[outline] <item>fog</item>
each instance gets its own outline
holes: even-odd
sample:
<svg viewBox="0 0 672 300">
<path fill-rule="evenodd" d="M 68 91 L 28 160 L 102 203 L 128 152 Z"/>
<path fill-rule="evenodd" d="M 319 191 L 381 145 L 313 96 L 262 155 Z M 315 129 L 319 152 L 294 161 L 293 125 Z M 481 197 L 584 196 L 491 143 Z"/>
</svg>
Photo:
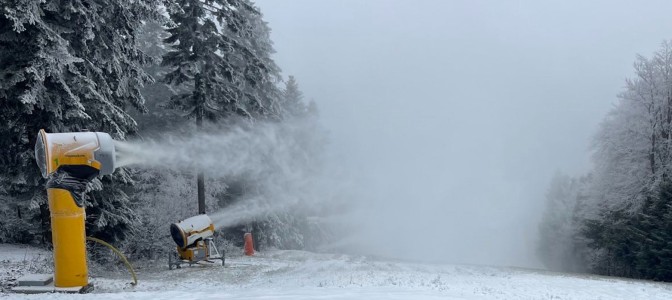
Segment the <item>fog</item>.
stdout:
<svg viewBox="0 0 672 300">
<path fill-rule="evenodd" d="M 547 184 L 556 170 L 575 175 L 589 170 L 591 138 L 630 74 L 636 53 L 651 54 L 672 31 L 672 3 L 665 1 L 465 1 L 260 0 L 256 1 L 270 25 L 277 52 L 275 58 L 285 74 L 295 76 L 308 100 L 314 99 L 319 106 L 321 122 L 330 131 L 330 163 L 346 169 L 350 199 L 358 208 L 348 221 L 353 235 L 344 241 L 352 251 L 406 259 L 537 267 L 535 242 Z"/>
</svg>

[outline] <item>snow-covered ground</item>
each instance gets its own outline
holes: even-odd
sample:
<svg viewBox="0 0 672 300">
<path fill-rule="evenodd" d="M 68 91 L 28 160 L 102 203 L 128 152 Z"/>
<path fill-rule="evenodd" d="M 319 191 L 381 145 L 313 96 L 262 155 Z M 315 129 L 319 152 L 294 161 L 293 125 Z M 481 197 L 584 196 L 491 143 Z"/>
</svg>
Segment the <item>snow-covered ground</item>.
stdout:
<svg viewBox="0 0 672 300">
<path fill-rule="evenodd" d="M 27 299 L 226 299 L 415 299 L 672 299 L 672 288 L 671 284 L 582 275 L 563 274 L 521 269 L 477 266 L 424 264 L 378 260 L 360 256 L 332 254 L 318 254 L 300 251 L 270 251 L 251 257 L 238 256 L 227 258 L 226 268 L 219 265 L 192 266 L 170 271 L 164 265 L 139 269 L 139 286 L 133 287 L 129 286 L 130 277 L 120 273 L 96 274 L 96 270 L 91 270 L 96 291 L 92 294 L 72 295 L 61 294 L 25 295 L 0 293 L 0 298 Z M 43 257 L 45 252 L 24 247 L 0 245 L 0 261 L 4 262 L 0 270 L 0 279 L 5 285 L 11 272 L 18 273 L 15 267 L 37 261 L 32 256 Z M 9 272 L 6 266 L 13 266 Z"/>
<path fill-rule="evenodd" d="M 1 293 L 6 291 L 12 286 L 16 285 L 16 279 L 22 275 L 34 273 L 50 273 L 52 268 L 52 255 L 50 252 L 37 248 L 21 245 L 16 245 L 0 244 L 0 298 L 8 295 Z"/>
</svg>

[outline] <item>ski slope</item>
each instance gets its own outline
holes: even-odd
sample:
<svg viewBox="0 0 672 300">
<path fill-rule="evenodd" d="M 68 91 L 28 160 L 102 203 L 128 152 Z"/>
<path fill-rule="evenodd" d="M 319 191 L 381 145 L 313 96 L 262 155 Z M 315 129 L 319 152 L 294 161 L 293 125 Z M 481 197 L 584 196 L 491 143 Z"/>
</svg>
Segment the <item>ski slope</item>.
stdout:
<svg viewBox="0 0 672 300">
<path fill-rule="evenodd" d="M 604 277 L 566 274 L 511 268 L 457 265 L 438 265 L 378 260 L 360 256 L 332 254 L 318 254 L 300 251 L 269 251 L 253 257 L 236 256 L 227 259 L 226 268 L 219 265 L 209 265 L 186 267 L 170 271 L 165 265 L 156 265 L 139 269 L 139 285 L 135 287 L 129 285 L 130 277 L 119 273 L 97 274 L 92 270 L 92 281 L 96 288 L 93 294 L 72 295 L 60 294 L 24 295 L 0 293 L 0 299 L 152 299 L 364 299 L 632 299 L 672 299 L 672 284 Z M 44 255 L 39 250 L 26 254 L 18 250 L 6 251 L 7 247 L 0 247 L 0 259 L 4 266 L 21 264 L 29 255 Z M 8 280 L 0 275 L 0 280 Z"/>
</svg>

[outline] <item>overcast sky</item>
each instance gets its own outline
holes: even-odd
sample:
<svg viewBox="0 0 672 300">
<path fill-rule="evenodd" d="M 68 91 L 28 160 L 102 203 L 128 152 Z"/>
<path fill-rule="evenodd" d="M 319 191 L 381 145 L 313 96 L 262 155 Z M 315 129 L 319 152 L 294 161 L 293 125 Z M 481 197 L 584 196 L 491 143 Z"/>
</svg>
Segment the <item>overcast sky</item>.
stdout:
<svg viewBox="0 0 672 300">
<path fill-rule="evenodd" d="M 538 264 L 533 254 L 537 226 L 550 176 L 557 170 L 578 175 L 590 170 L 590 139 L 631 74 L 635 54 L 651 55 L 663 40 L 672 36 L 672 1 L 494 1 L 296 0 L 290 1 L 256 0 L 272 30 L 277 60 L 285 75 L 295 75 L 307 99 L 314 99 L 320 107 L 322 123 L 329 129 L 332 149 L 344 165 L 361 180 L 360 195 L 372 212 L 360 229 L 362 251 L 403 258 L 443 259 L 475 263 L 532 266 Z M 418 241 L 428 240 L 420 249 Z"/>
</svg>

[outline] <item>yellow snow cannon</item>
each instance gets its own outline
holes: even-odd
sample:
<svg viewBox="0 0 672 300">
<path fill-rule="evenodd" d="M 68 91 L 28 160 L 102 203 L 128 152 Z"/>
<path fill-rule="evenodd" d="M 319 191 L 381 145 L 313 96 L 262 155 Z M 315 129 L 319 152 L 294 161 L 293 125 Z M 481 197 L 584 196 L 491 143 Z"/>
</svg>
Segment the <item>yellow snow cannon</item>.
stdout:
<svg viewBox="0 0 672 300">
<path fill-rule="evenodd" d="M 225 262 L 224 251 L 220 252 L 215 245 L 213 237 L 215 230 L 214 224 L 206 214 L 201 214 L 170 225 L 170 234 L 174 241 L 177 245 L 176 252 L 169 253 L 169 259 L 168 264 L 171 271 L 174 267 L 181 268 L 182 264 L 192 265 L 201 262 L 215 263 L 215 260 L 220 260 L 223 266 Z"/>
<path fill-rule="evenodd" d="M 35 157 L 43 177 L 48 179 L 46 185 L 51 219 L 54 265 L 53 283 L 55 288 L 77 289 L 81 292 L 92 290 L 93 286 L 89 284 L 86 254 L 84 193 L 89 182 L 97 176 L 112 174 L 115 168 L 115 151 L 114 142 L 109 134 L 100 132 L 47 133 L 40 129 L 35 146 Z"/>
</svg>

